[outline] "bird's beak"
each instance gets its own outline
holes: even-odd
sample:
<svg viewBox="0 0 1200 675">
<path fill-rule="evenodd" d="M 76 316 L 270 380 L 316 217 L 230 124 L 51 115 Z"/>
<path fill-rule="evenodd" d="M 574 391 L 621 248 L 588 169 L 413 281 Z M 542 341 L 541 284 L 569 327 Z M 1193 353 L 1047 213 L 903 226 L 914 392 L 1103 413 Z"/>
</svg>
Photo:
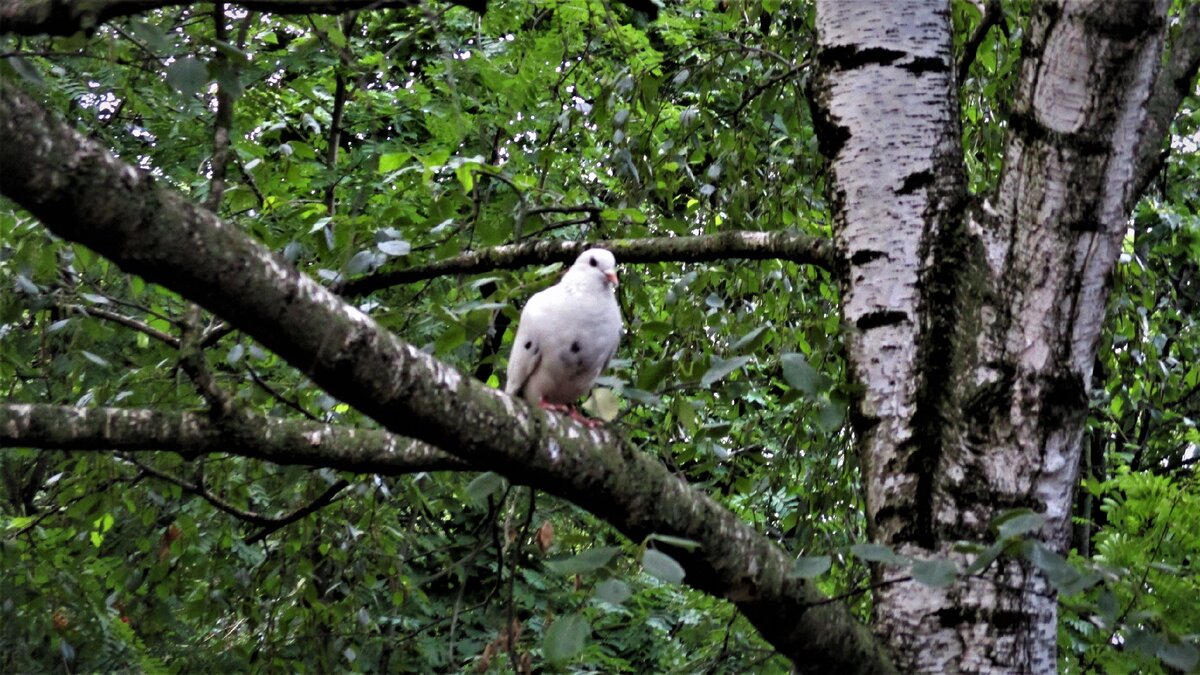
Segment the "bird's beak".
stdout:
<svg viewBox="0 0 1200 675">
<path fill-rule="evenodd" d="M 619 282 L 617 274 L 615 270 L 612 270 L 605 272 L 606 278 L 609 282 L 614 288 L 619 286 Z"/>
</svg>

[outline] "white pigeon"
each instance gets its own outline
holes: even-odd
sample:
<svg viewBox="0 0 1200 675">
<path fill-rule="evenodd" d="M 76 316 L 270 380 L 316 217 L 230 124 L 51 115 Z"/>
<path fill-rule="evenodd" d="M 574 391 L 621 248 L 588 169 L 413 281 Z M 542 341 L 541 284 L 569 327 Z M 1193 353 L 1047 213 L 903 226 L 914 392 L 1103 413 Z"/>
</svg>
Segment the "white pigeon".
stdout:
<svg viewBox="0 0 1200 675">
<path fill-rule="evenodd" d="M 572 417 L 590 427 L 597 426 L 600 422 L 585 418 L 571 405 L 590 390 L 595 380 L 606 367 L 616 351 L 622 331 L 622 316 L 614 293 L 618 282 L 614 256 L 609 250 L 594 248 L 583 252 L 557 284 L 533 295 L 523 309 L 509 359 L 505 392 L 547 409 L 570 412 Z"/>
</svg>

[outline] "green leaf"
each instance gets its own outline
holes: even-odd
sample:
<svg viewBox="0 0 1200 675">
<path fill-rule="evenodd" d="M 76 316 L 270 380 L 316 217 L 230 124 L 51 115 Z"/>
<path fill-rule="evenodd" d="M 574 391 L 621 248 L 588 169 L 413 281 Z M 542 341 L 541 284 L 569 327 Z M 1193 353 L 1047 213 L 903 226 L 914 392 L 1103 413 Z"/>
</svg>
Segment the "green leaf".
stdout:
<svg viewBox="0 0 1200 675">
<path fill-rule="evenodd" d="M 1027 508 L 1008 510 L 996 517 L 990 525 L 997 531 L 1000 538 L 1006 538 L 1018 536 L 1039 530 L 1044 524 L 1044 518 L 1039 514 Z"/>
<path fill-rule="evenodd" d="M 822 405 L 818 418 L 818 428 L 825 433 L 831 433 L 841 428 L 844 422 L 847 409 L 845 405 L 830 400 Z"/>
<path fill-rule="evenodd" d="M 506 483 L 505 479 L 501 476 L 493 472 L 486 472 L 481 474 L 471 481 L 466 487 L 466 493 L 470 501 L 478 505 L 484 505 L 488 498 L 496 494 L 503 489 Z"/>
<path fill-rule="evenodd" d="M 575 555 L 546 560 L 545 563 L 548 568 L 555 572 L 566 575 L 580 574 L 594 571 L 606 567 L 620 551 L 620 547 L 598 547 L 583 551 Z"/>
<path fill-rule="evenodd" d="M 755 341 L 767 328 L 769 326 L 763 325 L 752 330 L 737 340 L 729 347 L 729 351 L 736 352 L 749 345 Z"/>
<path fill-rule="evenodd" d="M 103 358 L 87 350 L 81 350 L 81 354 L 89 361 L 99 366 L 105 367 L 109 365 L 109 362 Z"/>
<path fill-rule="evenodd" d="M 372 268 L 375 262 L 375 253 L 369 250 L 362 250 L 352 256 L 345 266 L 345 270 L 348 275 L 355 275 L 363 273 Z"/>
<path fill-rule="evenodd" d="M 576 613 L 559 616 L 545 633 L 543 648 L 544 656 L 553 664 L 560 664 L 578 655 L 582 650 L 592 630 L 590 625 L 584 617 Z"/>
<path fill-rule="evenodd" d="M 701 378 L 700 383 L 701 387 L 708 388 L 718 381 L 735 371 L 743 367 L 752 360 L 752 356 L 739 356 L 727 360 L 714 356 L 712 359 L 712 365 L 708 370 Z"/>
<path fill-rule="evenodd" d="M 1200 652 L 1195 645 L 1185 642 L 1171 642 L 1157 649 L 1157 657 L 1164 663 L 1179 671 L 1186 673 L 1195 672 L 1197 664 L 1200 660 Z"/>
<path fill-rule="evenodd" d="M 831 566 L 832 558 L 826 554 L 822 556 L 802 556 L 796 559 L 789 576 L 805 579 L 812 579 L 826 572 Z"/>
<path fill-rule="evenodd" d="M 379 172 L 384 173 L 388 173 L 400 169 L 412 159 L 412 153 L 400 152 L 394 153 L 385 153 L 380 156 L 379 161 Z"/>
<path fill-rule="evenodd" d="M 912 565 L 912 575 L 915 580 L 925 585 L 937 588 L 945 587 L 953 583 L 957 575 L 955 564 L 951 561 L 943 558 L 934 558 L 929 560 L 915 559 Z"/>
<path fill-rule="evenodd" d="M 988 547 L 978 554 L 968 567 L 964 571 L 964 575 L 971 575 L 980 572 L 990 566 L 992 562 L 996 560 L 1003 551 L 1005 547 L 1004 542 L 996 542 Z"/>
<path fill-rule="evenodd" d="M 620 401 L 614 391 L 607 387 L 596 387 L 584 404 L 584 410 L 591 415 L 606 422 L 610 422 L 618 418 Z"/>
<path fill-rule="evenodd" d="M 633 594 L 626 583 L 617 579 L 607 579 L 598 584 L 595 589 L 595 596 L 602 601 L 615 605 L 621 605 Z"/>
<path fill-rule="evenodd" d="M 789 353 L 782 355 L 781 360 L 784 379 L 792 387 L 810 396 L 814 396 L 826 390 L 830 383 L 829 378 L 815 370 L 808 362 L 804 355 L 799 353 Z"/>
<path fill-rule="evenodd" d="M 651 534 L 645 538 L 644 542 L 659 542 L 668 545 L 680 548 L 686 551 L 691 552 L 697 550 L 701 545 L 697 542 L 689 539 L 667 535 L 659 534 Z"/>
<path fill-rule="evenodd" d="M 184 96 L 192 96 L 199 92 L 208 81 L 208 71 L 204 63 L 191 56 L 185 56 L 172 63 L 166 70 L 166 81 Z"/>
<path fill-rule="evenodd" d="M 1063 557 L 1056 553 L 1040 542 L 1034 540 L 1027 550 L 1027 557 L 1031 563 L 1045 574 L 1049 582 L 1061 593 L 1065 595 L 1072 594 L 1067 592 L 1071 586 L 1077 584 L 1081 578 L 1081 573 Z"/>
<path fill-rule="evenodd" d="M 686 573 L 683 567 L 670 556 L 660 551 L 648 548 L 644 551 L 642 562 L 644 570 L 649 574 L 669 584 L 678 584 L 682 582 Z"/>
<path fill-rule="evenodd" d="M 411 244 L 403 240 L 391 240 L 380 242 L 377 246 L 380 251 L 387 255 L 395 257 L 408 255 L 411 250 Z"/>
<path fill-rule="evenodd" d="M 865 543 L 850 546 L 850 552 L 855 556 L 862 560 L 869 562 L 878 562 L 893 565 L 904 565 L 908 559 L 897 554 L 889 547 L 878 544 Z"/>
</svg>

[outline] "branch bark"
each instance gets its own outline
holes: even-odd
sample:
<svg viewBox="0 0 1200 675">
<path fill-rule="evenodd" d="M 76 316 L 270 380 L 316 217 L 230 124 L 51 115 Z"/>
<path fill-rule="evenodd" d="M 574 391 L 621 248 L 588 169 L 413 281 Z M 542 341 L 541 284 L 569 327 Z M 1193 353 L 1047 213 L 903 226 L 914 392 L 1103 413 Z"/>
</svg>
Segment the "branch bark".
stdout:
<svg viewBox="0 0 1200 675">
<path fill-rule="evenodd" d="M 731 231 L 713 235 L 605 240 L 590 242 L 555 240 L 532 241 L 477 250 L 459 256 L 405 269 L 382 272 L 347 281 L 333 289 L 340 294 L 351 297 L 368 294 L 389 287 L 452 274 L 470 274 L 502 269 L 516 269 L 531 265 L 571 261 L 585 249 L 598 246 L 612 250 L 620 263 L 685 262 L 703 262 L 731 259 L 780 259 L 832 269 L 836 263 L 832 241 L 824 238 L 788 232 Z"/>
<path fill-rule="evenodd" d="M 605 430 L 589 430 L 490 389 L 402 341 L 258 243 L 69 128 L 8 82 L 0 82 L 0 150 L 7 171 L 0 189 L 63 238 L 85 244 L 132 273 L 176 291 L 224 318 L 306 373 L 316 383 L 393 431 L 444 449 L 464 461 L 577 503 L 637 542 L 656 532 L 697 541 L 696 550 L 665 547 L 685 568 L 689 585 L 735 603 L 767 640 L 805 672 L 894 672 L 886 652 L 841 603 L 830 603 L 810 582 L 790 576 L 791 560 L 784 551 L 706 495 L 690 488 L 655 460 Z"/>
<path fill-rule="evenodd" d="M 207 415 L 187 412 L 167 412 L 149 409 L 89 408 L 50 405 L 0 404 L 0 446 L 89 451 L 114 451 L 130 453 L 171 451 L 190 456 L 224 453 L 286 465 L 317 466 L 362 473 L 401 475 L 425 471 L 470 470 L 470 465 L 426 444 L 378 430 L 352 429 L 304 421 L 254 416 L 214 423 Z"/>
<path fill-rule="evenodd" d="M 68 36 L 83 30 L 90 31 L 110 20 L 163 8 L 196 4 L 193 0 L 90 0 L 83 2 L 76 0 L 0 0 L 0 34 L 10 33 L 22 35 L 50 34 Z M 237 4 L 249 10 L 285 15 L 316 14 L 338 14 L 354 10 L 371 9 L 406 8 L 419 4 L 416 0 L 240 0 Z M 482 14 L 486 7 L 486 0 L 449 0 L 450 4 L 462 6 Z"/>
<path fill-rule="evenodd" d="M 1136 202 L 1144 193 L 1161 168 L 1166 157 L 1163 142 L 1184 98 L 1194 90 L 1198 71 L 1200 67 L 1200 4 L 1192 4 L 1184 12 L 1175 31 L 1175 38 L 1168 47 L 1167 55 L 1155 81 L 1150 98 L 1146 105 L 1148 110 L 1146 126 L 1136 152 L 1134 188 L 1125 207 L 1126 212 L 1131 210 Z"/>
</svg>

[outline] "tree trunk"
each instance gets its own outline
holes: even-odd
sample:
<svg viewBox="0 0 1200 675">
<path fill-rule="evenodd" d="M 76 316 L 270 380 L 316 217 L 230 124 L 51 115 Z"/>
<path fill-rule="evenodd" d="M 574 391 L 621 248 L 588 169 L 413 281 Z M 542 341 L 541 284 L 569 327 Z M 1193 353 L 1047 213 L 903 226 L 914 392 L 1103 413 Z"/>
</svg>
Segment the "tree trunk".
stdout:
<svg viewBox="0 0 1200 675">
<path fill-rule="evenodd" d="M 1069 540 L 1071 506 L 1090 382 L 1112 266 L 1116 260 L 1135 191 L 1134 168 L 1163 43 L 1166 3 L 1042 3 L 1034 10 L 1015 104 L 1009 119 L 1011 134 L 994 206 L 969 206 L 961 162 L 949 3 L 881 2 L 873 12 L 829 1 L 818 5 L 819 74 L 814 91 L 823 145 L 832 163 L 835 215 L 844 263 L 844 305 L 848 355 L 863 391 L 855 414 L 872 538 L 913 559 L 939 558 L 957 563 L 960 576 L 945 586 L 913 567 L 914 580 L 882 585 L 876 595 L 875 630 L 889 643 L 902 671 L 1051 672 L 1056 668 L 1056 591 L 1049 578 Z M 957 542 L 991 543 L 993 518 L 1022 507 L 1041 515 L 1040 543 L 1025 547 L 1025 557 L 1003 557 L 974 576 L 961 575 L 970 558 L 953 550 Z M 903 567 L 882 566 L 877 579 L 904 577 Z"/>
</svg>

